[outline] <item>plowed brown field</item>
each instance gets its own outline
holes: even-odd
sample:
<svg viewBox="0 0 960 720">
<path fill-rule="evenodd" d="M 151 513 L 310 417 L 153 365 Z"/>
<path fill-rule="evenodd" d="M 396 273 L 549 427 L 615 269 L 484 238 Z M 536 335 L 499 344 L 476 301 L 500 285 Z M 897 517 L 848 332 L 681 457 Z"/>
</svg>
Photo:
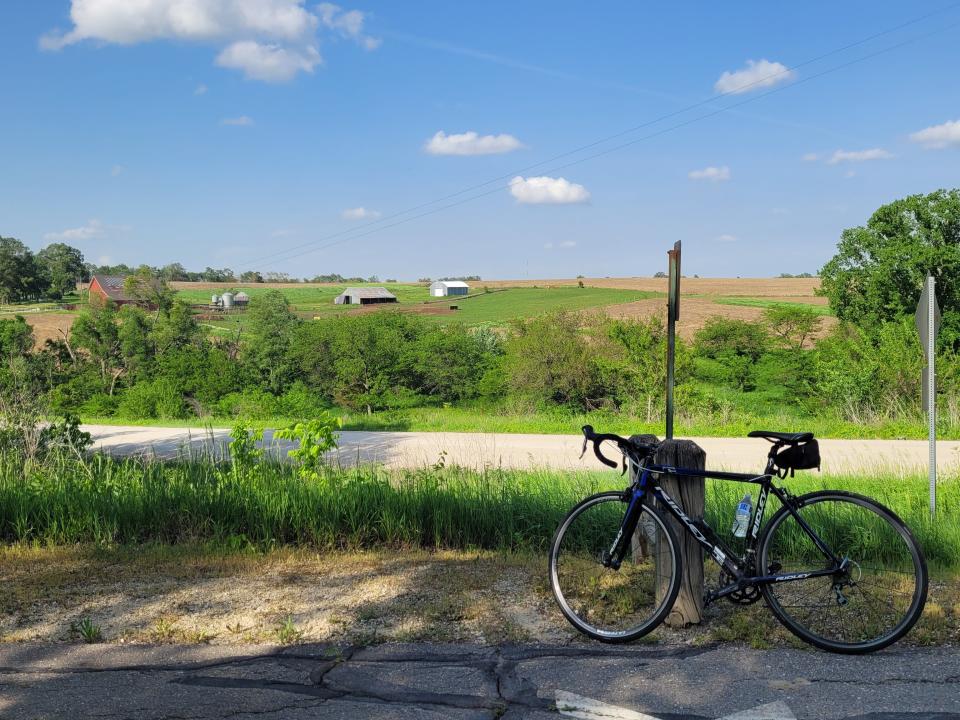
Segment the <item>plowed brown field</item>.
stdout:
<svg viewBox="0 0 960 720">
<path fill-rule="evenodd" d="M 684 277 L 681 283 L 681 295 L 694 295 L 761 297 L 797 300 L 803 298 L 817 304 L 826 301 L 813 295 L 820 284 L 819 278 L 694 278 Z M 661 292 L 667 293 L 667 278 L 626 277 L 619 278 L 544 279 L 536 280 L 486 280 L 475 282 L 477 286 L 500 287 L 530 287 L 572 286 L 581 281 L 587 286 Z"/>
</svg>

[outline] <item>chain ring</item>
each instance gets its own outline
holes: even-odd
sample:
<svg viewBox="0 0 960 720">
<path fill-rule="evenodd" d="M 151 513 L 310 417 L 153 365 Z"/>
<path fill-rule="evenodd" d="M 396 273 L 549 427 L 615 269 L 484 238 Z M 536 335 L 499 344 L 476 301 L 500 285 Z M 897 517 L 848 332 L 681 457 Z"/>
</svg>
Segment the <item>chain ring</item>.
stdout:
<svg viewBox="0 0 960 720">
<path fill-rule="evenodd" d="M 735 591 L 726 596 L 726 599 L 733 604 L 742 605 L 750 605 L 760 600 L 762 596 L 760 590 L 756 586 L 750 585 L 741 590 Z M 733 582 L 734 578 L 730 574 L 725 571 L 721 571 L 718 578 L 719 586 L 723 587 Z"/>
</svg>

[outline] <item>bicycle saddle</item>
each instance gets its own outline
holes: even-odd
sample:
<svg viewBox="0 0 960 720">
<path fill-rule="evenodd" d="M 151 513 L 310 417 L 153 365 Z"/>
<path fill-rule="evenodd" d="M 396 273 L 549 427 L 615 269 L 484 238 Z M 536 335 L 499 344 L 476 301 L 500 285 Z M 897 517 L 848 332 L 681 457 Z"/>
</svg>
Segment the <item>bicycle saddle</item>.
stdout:
<svg viewBox="0 0 960 720">
<path fill-rule="evenodd" d="M 748 433 L 748 437 L 758 437 L 773 441 L 779 441 L 791 444 L 806 442 L 814 438 L 814 434 L 810 432 L 787 433 L 762 430 L 755 430 Z"/>
</svg>

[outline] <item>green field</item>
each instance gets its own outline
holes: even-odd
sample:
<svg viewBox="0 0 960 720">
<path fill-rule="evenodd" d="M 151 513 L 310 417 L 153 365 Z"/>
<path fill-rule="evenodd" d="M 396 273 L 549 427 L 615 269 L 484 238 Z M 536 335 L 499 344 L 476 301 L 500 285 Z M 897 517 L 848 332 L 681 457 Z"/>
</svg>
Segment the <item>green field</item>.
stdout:
<svg viewBox="0 0 960 720">
<path fill-rule="evenodd" d="M 658 293 L 642 291 L 588 287 L 582 288 L 572 287 L 532 288 L 513 288 L 477 294 L 466 298 L 446 298 L 442 306 L 457 304 L 459 309 L 456 313 L 437 317 L 444 321 L 459 321 L 470 325 L 502 323 L 513 319 L 531 317 L 559 310 L 581 311 L 622 303 L 626 303 L 658 296 Z"/>
<path fill-rule="evenodd" d="M 774 300 L 767 298 L 755 298 L 732 296 L 734 297 L 717 297 L 712 300 L 716 303 L 722 305 L 740 306 L 765 308 L 795 307 L 798 305 L 808 307 L 815 311 L 818 315 L 825 316 L 831 316 L 834 314 L 828 305 L 816 305 L 809 303 L 797 301 Z"/>
<path fill-rule="evenodd" d="M 383 305 L 380 309 L 387 311 L 403 310 L 416 313 L 422 311 L 425 317 L 440 323 L 460 322 L 470 325 L 489 325 L 502 324 L 516 318 L 532 317 L 557 310 L 580 311 L 659 296 L 654 292 L 590 287 L 512 288 L 484 292 L 482 284 L 475 284 L 473 294 L 466 297 L 430 298 L 426 286 L 406 284 L 373 284 L 365 283 L 356 287 L 385 287 L 397 296 L 399 302 L 395 305 Z M 309 286 L 279 289 L 297 313 L 304 317 L 326 317 L 357 311 L 357 306 L 334 305 L 334 298 L 348 286 Z M 234 331 L 244 324 L 244 314 L 240 312 L 209 322 L 209 327 Z M 178 290 L 177 297 L 193 304 L 207 303 L 214 290 Z M 268 286 L 242 288 L 253 298 L 272 289 Z M 458 311 L 448 312 L 450 305 L 458 305 Z"/>
</svg>

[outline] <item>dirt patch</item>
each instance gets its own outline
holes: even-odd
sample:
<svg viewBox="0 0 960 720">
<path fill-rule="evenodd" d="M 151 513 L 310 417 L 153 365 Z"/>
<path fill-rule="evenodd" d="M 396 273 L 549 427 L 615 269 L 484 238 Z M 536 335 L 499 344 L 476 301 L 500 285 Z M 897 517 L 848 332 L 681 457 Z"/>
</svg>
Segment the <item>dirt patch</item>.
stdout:
<svg viewBox="0 0 960 720">
<path fill-rule="evenodd" d="M 0 580 L 5 588 L 0 619 L 0 640 L 78 641 L 82 618 L 90 618 L 106 642 L 263 643 L 334 640 L 361 643 L 387 640 L 465 642 L 519 642 L 533 637 L 561 641 L 573 635 L 548 603 L 540 578 L 541 558 L 470 553 L 405 551 L 401 553 L 315 553 L 280 550 L 267 555 L 251 553 L 222 554 L 171 549 L 135 552 L 64 549 L 48 550 L 8 549 L 0 552 Z"/>
<path fill-rule="evenodd" d="M 366 552 L 276 550 L 267 554 L 166 546 L 120 549 L 0 547 L 0 641 L 81 642 L 83 618 L 100 631 L 103 643 L 207 643 L 211 644 L 325 642 L 364 644 L 388 641 L 427 641 L 490 644 L 525 642 L 567 643 L 583 639 L 564 620 L 553 603 L 540 554 L 509 555 L 479 552 L 430 552 L 415 550 Z M 662 627 L 642 641 L 674 646 L 730 641 L 761 647 L 803 646 L 768 613 L 761 602 L 748 608 L 719 602 L 708 607 L 704 625 L 680 631 Z M 960 641 L 960 581 L 950 576 L 932 580 L 926 613 L 905 642 L 909 644 L 940 644 Z M 716 568 L 708 566 L 707 581 L 716 582 Z"/>
<path fill-rule="evenodd" d="M 375 312 L 390 311 L 432 316 L 438 316 L 451 315 L 457 313 L 447 305 L 440 305 L 433 303 L 409 304 L 392 304 L 371 304 L 354 307 L 346 311 L 346 314 L 367 314 Z"/>
<path fill-rule="evenodd" d="M 678 334 L 689 341 L 709 317 L 720 316 L 753 322 L 760 321 L 764 308 L 717 303 L 709 298 L 684 297 L 680 306 L 680 319 L 677 325 Z M 612 317 L 622 319 L 643 319 L 658 315 L 666 323 L 666 300 L 662 298 L 652 298 L 629 303 L 607 306 L 604 311 Z M 824 316 L 817 338 L 826 335 L 837 324 L 837 318 L 830 316 Z"/>
<path fill-rule="evenodd" d="M 48 339 L 56 340 L 63 338 L 63 334 L 69 332 L 77 315 L 73 313 L 45 312 L 43 313 L 32 313 L 23 315 L 33 329 L 35 348 L 42 348 Z"/>
</svg>

